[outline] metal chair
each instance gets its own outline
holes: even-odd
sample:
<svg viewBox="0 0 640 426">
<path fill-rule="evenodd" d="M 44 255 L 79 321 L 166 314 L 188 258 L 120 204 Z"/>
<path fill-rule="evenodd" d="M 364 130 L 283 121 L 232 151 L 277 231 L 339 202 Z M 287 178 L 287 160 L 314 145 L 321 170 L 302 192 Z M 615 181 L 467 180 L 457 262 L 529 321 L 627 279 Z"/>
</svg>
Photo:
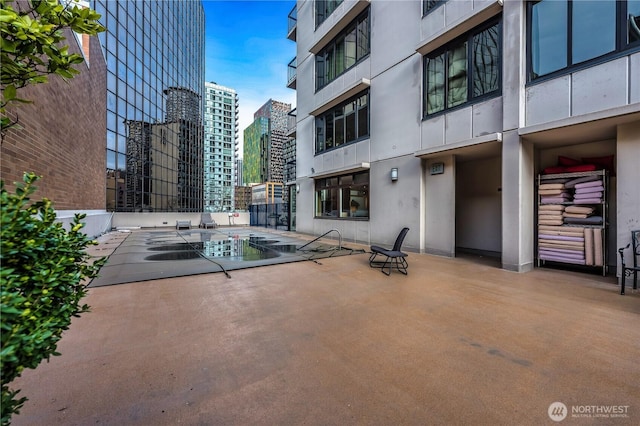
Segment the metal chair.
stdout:
<svg viewBox="0 0 640 426">
<path fill-rule="evenodd" d="M 390 275 L 393 264 L 398 271 L 406 275 L 408 266 L 406 259 L 407 254 L 402 252 L 401 249 L 403 242 L 410 228 L 405 227 L 399 233 L 392 249 L 388 249 L 375 245 L 371 246 L 371 254 L 369 260 L 370 267 L 380 268 L 383 273 L 387 275 Z M 381 260 L 377 261 L 375 260 L 378 255 L 385 256 L 384 262 Z M 389 268 L 387 273 L 384 268 Z"/>
<path fill-rule="evenodd" d="M 638 273 L 640 270 L 640 230 L 635 230 L 631 232 L 631 243 L 627 244 L 627 246 L 617 249 L 620 255 L 622 271 L 621 272 L 621 295 L 625 295 L 625 285 L 626 277 L 633 275 L 633 289 L 637 290 Z M 632 250 L 633 266 L 629 265 L 626 265 L 624 257 L 624 251 L 630 247 L 632 245 Z"/>
</svg>

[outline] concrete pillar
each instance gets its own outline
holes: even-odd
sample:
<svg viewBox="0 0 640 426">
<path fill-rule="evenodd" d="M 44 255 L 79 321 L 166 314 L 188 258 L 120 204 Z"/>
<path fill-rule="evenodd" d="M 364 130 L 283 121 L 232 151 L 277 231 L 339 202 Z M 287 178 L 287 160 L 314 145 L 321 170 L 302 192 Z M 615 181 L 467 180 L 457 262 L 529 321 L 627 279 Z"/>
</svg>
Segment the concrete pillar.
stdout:
<svg viewBox="0 0 640 426">
<path fill-rule="evenodd" d="M 616 156 L 616 169 L 617 191 L 616 195 L 617 205 L 616 211 L 617 235 L 616 253 L 617 275 L 620 276 L 620 261 L 617 248 L 623 247 L 631 242 L 631 231 L 640 229 L 640 128 L 640 121 L 619 126 L 617 133 Z M 625 252 L 625 260 L 631 256 L 631 248 Z"/>
<path fill-rule="evenodd" d="M 424 214 L 424 252 L 432 254 L 450 257 L 455 257 L 455 178 L 456 174 L 454 154 L 436 158 L 431 158 L 425 161 Z M 443 173 L 431 174 L 433 163 L 444 163 Z"/>
<path fill-rule="evenodd" d="M 520 272 L 525 272 L 533 269 L 534 253 L 534 202 L 534 185 L 535 181 L 534 168 L 534 151 L 532 145 L 521 141 L 516 130 L 503 133 L 502 163 L 502 265 L 504 269 Z"/>
</svg>

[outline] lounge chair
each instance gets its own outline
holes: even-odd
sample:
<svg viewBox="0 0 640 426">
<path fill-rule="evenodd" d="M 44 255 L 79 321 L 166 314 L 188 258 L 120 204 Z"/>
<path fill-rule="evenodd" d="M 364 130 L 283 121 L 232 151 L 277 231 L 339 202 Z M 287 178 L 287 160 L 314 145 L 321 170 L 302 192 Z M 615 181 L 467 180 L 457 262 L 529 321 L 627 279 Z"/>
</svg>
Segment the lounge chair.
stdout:
<svg viewBox="0 0 640 426">
<path fill-rule="evenodd" d="M 191 229 L 191 221 L 189 220 L 177 220 L 176 223 L 176 229 L 182 229 L 184 228 Z"/>
<path fill-rule="evenodd" d="M 402 252 L 401 249 L 405 237 L 409 230 L 409 228 L 405 227 L 399 233 L 394 244 L 393 248 L 389 249 L 374 245 L 370 247 L 371 253 L 369 260 L 370 267 L 380 268 L 383 273 L 390 275 L 393 264 L 398 271 L 406 275 L 408 266 L 406 259 L 407 254 Z M 377 256 L 384 256 L 384 260 L 375 260 Z M 387 273 L 384 268 L 389 268 Z"/>
<path fill-rule="evenodd" d="M 632 242 L 625 247 L 618 249 L 621 261 L 621 295 L 625 295 L 625 285 L 626 277 L 630 277 L 633 276 L 633 290 L 637 289 L 638 275 L 640 271 L 640 230 L 635 230 L 631 232 Z M 633 265 L 625 263 L 624 251 L 631 246 L 632 248 L 632 259 Z"/>
<path fill-rule="evenodd" d="M 208 229 L 209 228 L 216 228 L 218 225 L 213 218 L 212 218 L 210 213 L 202 213 L 200 222 L 199 227 L 202 228 Z"/>
</svg>

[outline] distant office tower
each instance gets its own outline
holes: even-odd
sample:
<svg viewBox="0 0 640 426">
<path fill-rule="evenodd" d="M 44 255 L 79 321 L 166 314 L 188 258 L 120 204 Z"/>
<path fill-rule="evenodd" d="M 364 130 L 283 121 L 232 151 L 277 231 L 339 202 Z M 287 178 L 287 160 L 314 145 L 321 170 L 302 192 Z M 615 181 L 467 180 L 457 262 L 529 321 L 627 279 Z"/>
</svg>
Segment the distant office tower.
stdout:
<svg viewBox="0 0 640 426">
<path fill-rule="evenodd" d="M 236 160 L 235 175 L 235 186 L 244 186 L 243 175 L 243 159 L 240 158 Z"/>
<path fill-rule="evenodd" d="M 107 131 L 106 162 L 107 184 L 107 211 L 203 211 L 203 156 L 202 97 L 204 89 L 204 10 L 200 1 L 118 1 L 96 0 L 93 6 L 102 16 L 101 22 L 107 30 L 100 35 L 107 64 Z"/>
<path fill-rule="evenodd" d="M 284 167 L 283 150 L 284 144 L 287 139 L 287 121 L 288 114 L 291 110 L 291 105 L 270 99 L 258 110 L 254 114 L 254 122 L 244 130 L 243 181 L 248 185 L 269 182 L 276 182 L 283 183 L 284 179 L 283 172 Z"/>
<path fill-rule="evenodd" d="M 231 211 L 235 209 L 234 189 L 236 184 L 236 174 L 235 169 L 238 152 L 238 96 L 235 90 L 217 84 L 213 82 L 205 82 L 204 123 L 204 210 L 214 212 Z"/>
</svg>

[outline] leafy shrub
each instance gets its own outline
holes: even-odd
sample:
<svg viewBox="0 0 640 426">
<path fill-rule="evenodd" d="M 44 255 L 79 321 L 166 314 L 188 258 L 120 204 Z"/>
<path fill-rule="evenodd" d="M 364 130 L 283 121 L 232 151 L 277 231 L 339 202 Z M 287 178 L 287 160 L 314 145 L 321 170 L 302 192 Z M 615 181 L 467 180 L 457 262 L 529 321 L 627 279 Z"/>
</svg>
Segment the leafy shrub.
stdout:
<svg viewBox="0 0 640 426">
<path fill-rule="evenodd" d="M 1 383 L 1 421 L 3 425 L 8 424 L 13 414 L 17 414 L 27 398 L 18 398 L 19 390 L 10 389 L 9 384 L 27 368 L 36 368 L 42 360 L 58 354 L 56 348 L 64 330 L 68 329 L 72 317 L 88 311 L 90 306 L 80 303 L 90 279 L 95 277 L 107 258 L 101 258 L 91 263 L 85 250 L 88 245 L 98 244 L 79 231 L 84 225 L 81 221 L 85 214 L 76 214 L 70 230 L 65 230 L 61 223 L 55 221 L 56 215 L 50 200 L 46 199 L 29 204 L 29 196 L 37 189 L 32 185 L 39 178 L 32 173 L 25 173 L 22 183 L 16 184 L 16 194 L 10 194 L 5 190 L 4 181 L 0 182 L 1 201 L 0 268 L 1 286 L 1 347 L 0 351 Z"/>
</svg>

